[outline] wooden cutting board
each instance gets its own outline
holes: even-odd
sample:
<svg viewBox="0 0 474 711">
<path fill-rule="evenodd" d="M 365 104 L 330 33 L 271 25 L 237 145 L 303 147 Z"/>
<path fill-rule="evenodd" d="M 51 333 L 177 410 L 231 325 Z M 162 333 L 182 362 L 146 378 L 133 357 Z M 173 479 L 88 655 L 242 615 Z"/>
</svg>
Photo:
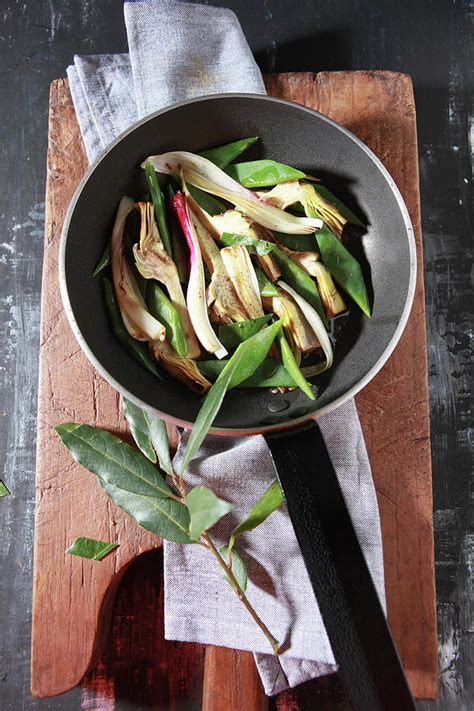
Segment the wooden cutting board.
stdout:
<svg viewBox="0 0 474 711">
<path fill-rule="evenodd" d="M 87 361 L 70 330 L 61 303 L 57 275 L 57 251 L 66 209 L 87 164 L 66 80 L 52 82 L 50 98 L 38 416 L 37 485 L 32 646 L 31 692 L 38 697 L 55 695 L 74 687 L 101 660 L 97 669 L 87 678 L 86 686 L 114 698 L 114 673 L 123 674 L 123 658 L 112 663 L 110 650 L 101 658 L 107 638 L 115 594 L 125 570 L 140 554 L 160 547 L 160 541 L 138 527 L 103 495 L 94 477 L 72 461 L 52 430 L 57 423 L 74 420 L 124 433 L 118 396 Z M 392 72 L 279 73 L 265 77 L 268 93 L 314 108 L 346 126 L 367 143 L 387 167 L 405 198 L 415 230 L 418 256 L 418 278 L 413 310 L 400 343 L 384 368 L 356 399 L 373 471 L 381 515 L 389 622 L 415 696 L 433 699 L 437 691 L 437 660 L 427 366 L 415 107 L 410 77 Z M 252 688 L 255 709 L 260 692 L 252 674 L 250 655 L 207 648 L 204 693 L 202 687 L 203 650 L 197 645 L 179 645 L 160 641 L 157 669 L 148 668 L 145 686 L 164 698 L 157 679 L 167 686 L 168 701 L 178 697 L 188 685 L 188 709 L 191 697 L 203 694 L 205 708 L 244 708 L 237 679 L 244 676 Z M 127 642 L 128 664 L 147 647 L 158 649 L 154 636 L 161 634 L 160 599 L 149 600 L 128 574 L 125 599 L 122 590 L 117 608 L 124 615 L 128 605 L 148 610 L 142 637 Z M 65 550 L 77 535 L 120 542 L 117 552 L 98 564 L 65 554 Z M 298 708 L 295 692 L 286 692 L 277 700 L 278 709 Z M 306 695 L 321 694 L 321 681 L 305 685 Z M 187 660 L 189 673 L 177 674 L 173 662 Z M 114 620 L 114 643 L 120 647 L 120 633 Z M 157 551 L 151 557 L 156 565 Z"/>
</svg>

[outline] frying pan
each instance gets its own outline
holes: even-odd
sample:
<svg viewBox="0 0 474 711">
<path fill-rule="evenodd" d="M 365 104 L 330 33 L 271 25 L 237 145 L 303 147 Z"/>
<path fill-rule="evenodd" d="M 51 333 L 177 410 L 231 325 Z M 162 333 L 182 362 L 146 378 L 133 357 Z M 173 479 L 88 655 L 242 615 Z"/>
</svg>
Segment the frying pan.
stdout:
<svg viewBox="0 0 474 711">
<path fill-rule="evenodd" d="M 390 175 L 372 152 L 353 134 L 326 117 L 303 106 L 265 96 L 226 94 L 191 100 L 153 114 L 121 135 L 88 170 L 69 208 L 62 235 L 59 264 L 61 292 L 68 319 L 80 345 L 97 370 L 110 384 L 133 402 L 184 428 L 192 428 L 202 400 L 170 377 L 160 382 L 136 363 L 111 333 L 101 294 L 100 280 L 89 278 L 111 232 L 118 201 L 124 195 L 139 196 L 147 192 L 141 161 L 149 155 L 176 149 L 194 152 L 256 134 L 260 139 L 245 158 L 270 157 L 320 177 L 334 193 L 363 216 L 368 228 L 361 241 L 366 262 L 364 267 L 373 293 L 373 317 L 365 318 L 355 307 L 338 330 L 333 368 L 318 379 L 318 398 L 313 402 L 298 390 L 283 394 L 254 389 L 229 391 L 210 432 L 223 435 L 263 434 L 271 450 L 299 544 L 347 693 L 355 709 L 415 709 L 404 673 L 316 421 L 360 391 L 385 363 L 399 339 L 410 311 L 415 285 L 416 262 L 413 233 L 406 207 Z"/>
</svg>

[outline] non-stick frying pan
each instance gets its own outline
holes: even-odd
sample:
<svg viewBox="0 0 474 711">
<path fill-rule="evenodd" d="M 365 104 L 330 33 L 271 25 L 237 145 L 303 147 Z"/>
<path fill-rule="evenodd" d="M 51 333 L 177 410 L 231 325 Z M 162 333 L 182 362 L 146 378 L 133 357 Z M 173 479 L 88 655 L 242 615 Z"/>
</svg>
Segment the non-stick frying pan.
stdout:
<svg viewBox="0 0 474 711">
<path fill-rule="evenodd" d="M 159 112 L 137 124 L 115 141 L 102 157 L 92 165 L 78 189 L 66 216 L 60 252 L 60 284 L 69 321 L 81 346 L 98 371 L 118 390 L 141 407 L 151 408 L 168 421 L 190 429 L 202 404 L 200 398 L 170 377 L 159 382 L 137 364 L 112 334 L 102 300 L 100 280 L 89 277 L 111 232 L 117 204 L 123 195 L 142 196 L 147 190 L 140 162 L 149 155 L 175 149 L 197 151 L 256 134 L 260 139 L 245 158 L 270 157 L 320 177 L 330 189 L 365 218 L 368 229 L 362 240 L 366 272 L 373 294 L 373 316 L 369 320 L 355 308 L 338 328 L 334 367 L 318 379 L 318 398 L 313 402 L 298 390 L 283 394 L 260 390 L 234 390 L 228 393 L 211 432 L 224 435 L 264 434 L 270 446 L 296 533 L 339 668 L 354 708 L 366 710 L 415 708 L 374 587 L 351 524 L 338 483 L 315 420 L 355 395 L 378 371 L 393 351 L 408 318 L 414 291 L 416 264 L 414 239 L 407 210 L 393 180 L 373 153 L 355 136 L 326 117 L 304 107 L 271 97 L 228 94 L 188 101 Z"/>
</svg>

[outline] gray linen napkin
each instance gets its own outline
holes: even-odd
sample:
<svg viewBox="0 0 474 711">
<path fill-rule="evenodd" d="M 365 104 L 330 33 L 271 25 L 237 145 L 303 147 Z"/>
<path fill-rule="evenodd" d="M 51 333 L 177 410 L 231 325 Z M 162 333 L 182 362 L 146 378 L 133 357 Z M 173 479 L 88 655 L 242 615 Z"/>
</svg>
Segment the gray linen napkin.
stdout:
<svg viewBox="0 0 474 711">
<path fill-rule="evenodd" d="M 172 103 L 205 94 L 231 92 L 265 93 L 263 80 L 233 11 L 183 2 L 125 2 L 124 9 L 130 54 L 77 57 L 67 71 L 73 100 L 89 160 L 93 161 L 111 141 L 137 119 Z M 286 508 L 282 507 L 256 531 L 245 535 L 238 545 L 249 571 L 248 596 L 257 611 L 287 650 L 279 659 L 268 653 L 267 643 L 219 573 L 211 557 L 196 546 L 182 546 L 165 542 L 165 637 L 170 639 L 231 647 L 253 651 L 267 695 L 335 670 L 336 666 Z M 365 446 L 353 400 L 320 420 L 321 429 L 380 598 L 385 605 L 382 547 L 377 502 Z M 208 483 L 218 495 L 235 503 L 235 510 L 215 527 L 216 542 L 223 542 L 238 518 L 245 515 L 276 475 L 271 455 L 262 437 L 227 438 L 208 436 L 186 475 L 190 484 Z M 186 438 L 184 434 L 176 459 L 181 457 Z"/>
</svg>

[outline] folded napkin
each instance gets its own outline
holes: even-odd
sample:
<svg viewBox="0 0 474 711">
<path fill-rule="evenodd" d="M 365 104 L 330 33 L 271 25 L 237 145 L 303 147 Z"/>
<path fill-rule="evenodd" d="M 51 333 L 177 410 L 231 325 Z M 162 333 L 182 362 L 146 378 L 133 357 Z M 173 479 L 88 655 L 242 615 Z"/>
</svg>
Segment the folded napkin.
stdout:
<svg viewBox="0 0 474 711">
<path fill-rule="evenodd" d="M 197 546 L 183 546 L 165 542 L 165 638 L 253 651 L 266 693 L 270 695 L 336 669 L 334 658 L 286 509 L 284 505 L 257 530 L 243 536 L 238 545 L 249 572 L 248 596 L 260 616 L 287 651 L 278 658 L 269 653 L 268 644 L 222 577 L 211 556 Z M 233 11 L 185 2 L 125 2 L 124 11 L 130 54 L 77 57 L 67 71 L 73 100 L 89 160 L 93 161 L 109 143 L 135 120 L 172 103 L 202 95 L 229 92 L 265 93 L 264 82 Z M 380 598 L 385 605 L 381 535 L 377 503 L 367 455 L 355 405 L 352 400 L 320 420 L 320 426 Z M 235 511 L 222 519 L 212 532 L 218 543 L 224 542 L 238 519 L 245 515 L 276 475 L 272 457 L 263 437 L 227 438 L 208 436 L 185 477 L 191 485 L 207 484 L 220 496 L 235 503 Z M 180 460 L 187 435 L 183 435 L 176 457 Z"/>
</svg>

